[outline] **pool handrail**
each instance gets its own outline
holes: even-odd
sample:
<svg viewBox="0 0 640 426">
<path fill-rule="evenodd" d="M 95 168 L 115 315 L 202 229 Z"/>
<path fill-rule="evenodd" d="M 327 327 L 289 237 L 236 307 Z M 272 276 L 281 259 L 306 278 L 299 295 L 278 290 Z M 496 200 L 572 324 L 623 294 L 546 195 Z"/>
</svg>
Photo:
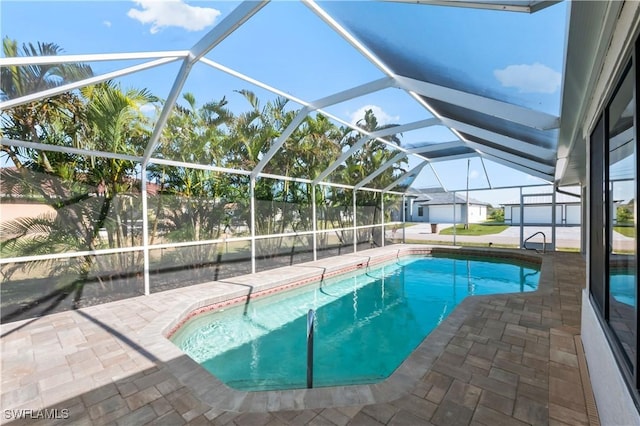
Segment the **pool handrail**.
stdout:
<svg viewBox="0 0 640 426">
<path fill-rule="evenodd" d="M 539 231 L 526 238 L 523 243 L 523 248 L 528 250 L 527 246 L 526 248 L 526 243 L 532 238 L 537 235 L 540 234 L 543 236 L 543 248 L 542 252 L 543 254 L 546 253 L 546 236 L 544 232 L 540 231 Z M 537 249 L 534 250 L 538 251 Z"/>
<path fill-rule="evenodd" d="M 314 334 L 315 312 L 313 309 L 309 309 L 307 316 L 307 388 L 313 388 L 313 346 Z"/>
</svg>

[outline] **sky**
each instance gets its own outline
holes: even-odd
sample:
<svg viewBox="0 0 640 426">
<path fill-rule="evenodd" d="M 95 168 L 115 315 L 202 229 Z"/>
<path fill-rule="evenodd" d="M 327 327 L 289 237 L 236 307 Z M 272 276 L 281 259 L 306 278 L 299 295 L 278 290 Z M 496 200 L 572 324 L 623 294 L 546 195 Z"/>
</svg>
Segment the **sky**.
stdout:
<svg viewBox="0 0 640 426">
<path fill-rule="evenodd" d="M 559 113 L 564 53 L 567 1 L 532 15 L 435 6 L 400 5 L 389 2 L 330 1 L 318 3 L 359 38 L 368 42 L 378 57 L 385 59 L 393 52 L 398 55 L 391 68 L 404 75 L 422 77 L 460 89 L 554 114 Z M 23 42 L 54 42 L 67 54 L 187 50 L 233 10 L 240 2 L 187 1 L 183 0 L 53 1 L 1 0 L 0 5 L 0 31 L 2 35 Z M 209 59 L 306 101 L 312 101 L 384 77 L 384 73 L 366 59 L 304 5 L 294 1 L 273 1 L 205 56 Z M 365 109 L 373 109 L 381 124 L 404 124 L 432 117 L 427 111 L 403 91 L 391 88 L 327 107 L 326 111 L 352 124 L 363 117 Z M 248 110 L 248 104 L 236 90 L 247 89 L 254 91 L 263 104 L 276 98 L 274 94 L 203 64 L 196 64 L 182 90 L 194 93 L 199 104 L 226 97 L 233 112 Z M 489 161 L 481 162 L 476 157 L 469 165 L 469 188 L 537 183 L 541 181 Z M 423 187 L 442 182 L 448 190 L 466 188 L 467 159 L 447 164 L 439 162 L 424 168 L 414 185 Z M 161 98 L 167 97 L 179 67 L 177 62 L 117 79 L 126 87 L 145 87 Z M 402 134 L 404 145 L 453 141 L 458 138 L 442 125 Z M 89 62 L 97 75 L 136 64 L 141 61 Z M 498 204 L 489 193 L 482 200 Z M 410 63 L 409 58 L 418 59 L 419 69 Z M 291 101 L 288 106 L 294 110 L 302 106 Z M 417 164 L 417 159 L 411 159 L 410 166 Z"/>
</svg>

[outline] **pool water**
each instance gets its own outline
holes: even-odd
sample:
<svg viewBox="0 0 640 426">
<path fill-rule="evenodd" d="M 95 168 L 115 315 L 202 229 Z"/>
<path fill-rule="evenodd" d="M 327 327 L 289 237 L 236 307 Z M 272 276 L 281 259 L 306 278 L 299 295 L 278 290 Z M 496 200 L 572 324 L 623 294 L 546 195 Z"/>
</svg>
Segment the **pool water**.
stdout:
<svg viewBox="0 0 640 426">
<path fill-rule="evenodd" d="M 614 299 L 619 302 L 630 306 L 635 307 L 636 276 L 632 274 L 625 273 L 625 271 L 617 271 L 613 270 L 609 276 L 610 284 L 610 292 Z"/>
<path fill-rule="evenodd" d="M 314 332 L 314 387 L 374 383 L 386 379 L 422 341 L 466 296 L 473 295 L 534 291 L 537 287 L 539 272 L 537 266 L 451 258 L 410 256 L 393 263 L 371 268 L 253 301 L 247 304 L 201 315 L 185 324 L 172 338 L 173 342 L 206 369 L 232 388 L 251 391 L 306 388 L 306 318 L 309 308 L 317 311 Z"/>
</svg>

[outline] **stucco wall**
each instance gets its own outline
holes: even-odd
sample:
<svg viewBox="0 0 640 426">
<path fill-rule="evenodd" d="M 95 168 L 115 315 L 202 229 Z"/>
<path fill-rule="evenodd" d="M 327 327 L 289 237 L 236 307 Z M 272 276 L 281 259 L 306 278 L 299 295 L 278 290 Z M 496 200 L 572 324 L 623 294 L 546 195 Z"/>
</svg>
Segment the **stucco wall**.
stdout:
<svg viewBox="0 0 640 426">
<path fill-rule="evenodd" d="M 603 331 L 600 325 L 589 299 L 588 290 L 583 290 L 582 303 L 582 321 L 581 325 L 582 333 L 581 337 L 587 361 L 592 386 L 596 400 L 601 425 L 640 425 L 640 416 L 628 391 Z"/>
</svg>

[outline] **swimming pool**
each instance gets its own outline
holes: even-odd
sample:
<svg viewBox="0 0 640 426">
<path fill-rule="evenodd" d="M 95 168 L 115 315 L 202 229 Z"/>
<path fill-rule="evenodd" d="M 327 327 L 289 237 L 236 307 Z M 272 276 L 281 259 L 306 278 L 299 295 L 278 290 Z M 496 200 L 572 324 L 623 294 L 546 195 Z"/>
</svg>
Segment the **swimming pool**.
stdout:
<svg viewBox="0 0 640 426">
<path fill-rule="evenodd" d="M 625 270 L 618 271 L 614 269 L 611 272 L 609 276 L 611 294 L 614 299 L 619 302 L 630 306 L 635 307 L 636 276 L 632 274 L 628 274 Z"/>
<path fill-rule="evenodd" d="M 236 390 L 270 390 L 304 388 L 306 384 L 306 316 L 308 309 L 316 309 L 314 365 L 314 387 L 374 383 L 387 378 L 431 331 L 441 323 L 460 301 L 469 295 L 532 291 L 537 288 L 539 274 L 537 266 L 477 259 L 431 256 L 426 257 L 408 256 L 396 261 L 327 280 L 227 309 L 200 315 L 189 321 L 172 336 L 172 341 L 207 370 Z"/>
</svg>

